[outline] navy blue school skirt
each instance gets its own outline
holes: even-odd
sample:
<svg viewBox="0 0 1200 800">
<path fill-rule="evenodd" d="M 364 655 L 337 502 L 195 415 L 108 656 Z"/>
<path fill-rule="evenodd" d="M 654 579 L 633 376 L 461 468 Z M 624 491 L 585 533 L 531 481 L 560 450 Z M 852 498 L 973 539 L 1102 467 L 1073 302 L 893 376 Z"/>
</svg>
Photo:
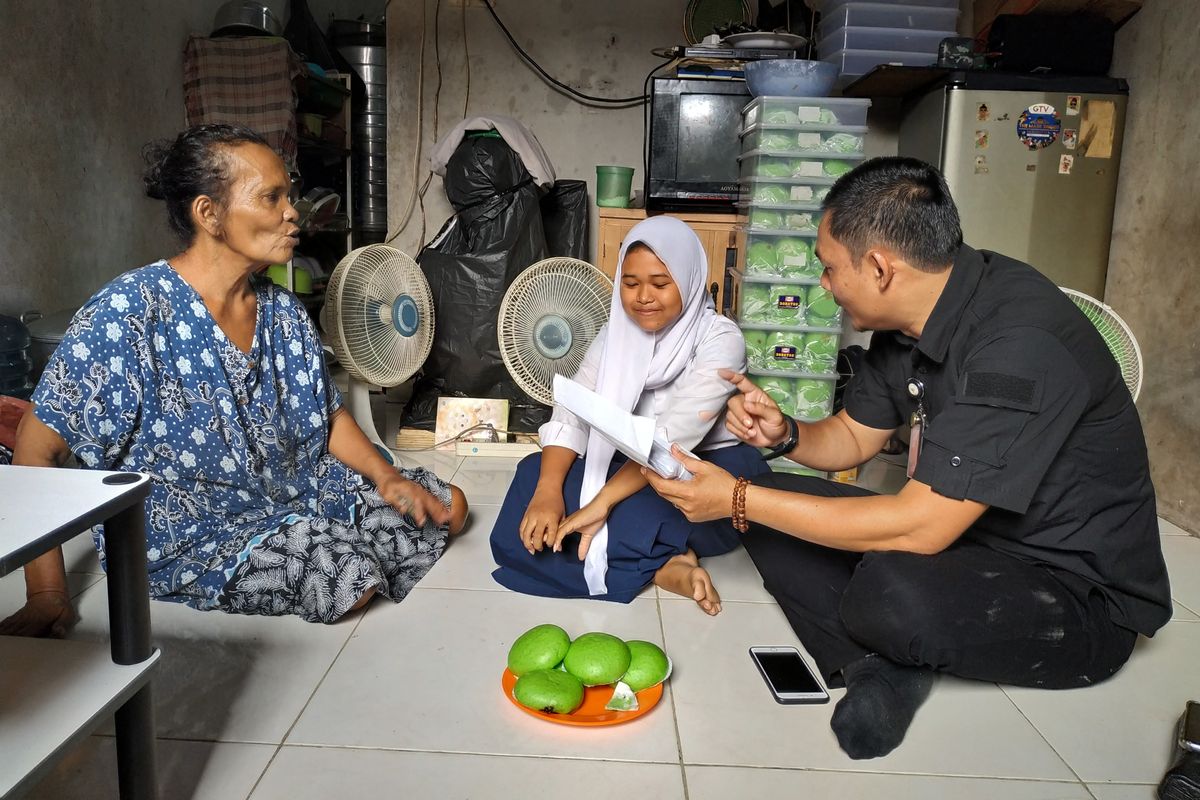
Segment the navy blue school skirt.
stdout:
<svg viewBox="0 0 1200 800">
<path fill-rule="evenodd" d="M 491 549 L 498 568 L 492 574 L 498 583 L 517 592 L 548 597 L 600 599 L 626 603 L 638 595 L 668 559 L 691 549 L 701 557 L 723 554 L 739 546 L 739 539 L 728 518 L 693 524 L 648 485 L 616 506 L 609 517 L 607 595 L 589 595 L 583 569 L 584 562 L 577 557 L 579 534 L 568 535 L 557 554 L 548 548 L 531 555 L 520 542 L 519 526 L 536 487 L 541 468 L 541 453 L 526 456 L 520 463 L 491 534 Z M 700 453 L 700 457 L 735 475 L 750 478 L 769 470 L 757 449 L 743 443 Z M 576 459 L 563 483 L 566 515 L 578 511 L 585 459 Z M 609 466 L 609 479 L 625 463 L 626 458 L 618 452 Z"/>
</svg>

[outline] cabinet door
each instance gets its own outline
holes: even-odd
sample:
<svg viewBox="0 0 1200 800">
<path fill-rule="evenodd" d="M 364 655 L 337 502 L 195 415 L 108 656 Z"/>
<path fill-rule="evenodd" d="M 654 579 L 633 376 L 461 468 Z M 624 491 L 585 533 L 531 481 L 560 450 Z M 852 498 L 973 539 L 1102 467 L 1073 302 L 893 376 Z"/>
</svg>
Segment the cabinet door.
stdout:
<svg viewBox="0 0 1200 800">
<path fill-rule="evenodd" d="M 602 218 L 600 220 L 600 234 L 598 246 L 599 252 L 599 262 L 598 267 L 612 280 L 615 276 L 622 241 L 628 233 L 640 220 L 619 218 Z"/>
</svg>

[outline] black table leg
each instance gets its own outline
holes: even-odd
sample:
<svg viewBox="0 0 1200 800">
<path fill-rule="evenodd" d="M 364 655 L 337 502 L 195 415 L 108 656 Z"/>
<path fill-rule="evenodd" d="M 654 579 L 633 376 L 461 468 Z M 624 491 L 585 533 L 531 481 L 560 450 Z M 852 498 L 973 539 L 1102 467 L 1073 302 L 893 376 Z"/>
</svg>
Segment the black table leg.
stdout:
<svg viewBox="0 0 1200 800">
<path fill-rule="evenodd" d="M 149 595 L 146 548 L 144 506 L 138 503 L 105 522 L 105 536 L 112 656 L 115 663 L 124 665 L 141 663 L 151 656 Z M 123 800 L 153 800 L 157 797 L 154 718 L 150 684 L 146 684 L 116 711 L 115 720 L 120 795 Z"/>
</svg>

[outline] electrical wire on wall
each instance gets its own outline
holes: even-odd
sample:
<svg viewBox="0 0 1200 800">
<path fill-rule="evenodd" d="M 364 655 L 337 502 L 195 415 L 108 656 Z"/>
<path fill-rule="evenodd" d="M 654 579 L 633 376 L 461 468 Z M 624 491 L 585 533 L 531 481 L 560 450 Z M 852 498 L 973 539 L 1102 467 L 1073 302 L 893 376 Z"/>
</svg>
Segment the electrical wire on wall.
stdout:
<svg viewBox="0 0 1200 800">
<path fill-rule="evenodd" d="M 643 132 L 648 125 L 648 89 L 651 78 L 657 72 L 676 63 L 678 59 L 670 55 L 654 54 L 665 61 L 649 71 L 643 83 L 642 95 L 618 98 L 607 98 L 584 93 L 553 77 L 523 49 L 496 12 L 490 0 L 482 1 L 499 28 L 522 59 L 553 88 L 573 100 L 587 106 L 605 108 L 625 108 L 637 105 L 643 106 Z M 422 1 L 421 32 L 421 45 L 418 65 L 417 134 L 413 165 L 413 181 L 407 205 L 397 228 L 385 241 L 390 244 L 407 229 L 418 206 L 420 210 L 421 226 L 420 243 L 424 242 L 426 230 L 426 214 L 424 198 L 432 182 L 432 172 L 420 183 L 416 178 L 421 166 L 422 124 L 426 17 L 425 10 L 426 4 Z M 434 14 L 434 29 L 433 34 L 437 81 L 433 96 L 434 138 L 435 143 L 440 132 L 440 93 L 442 86 L 442 74 L 440 52 L 440 18 L 441 0 L 436 0 Z M 463 119 L 467 117 L 470 99 L 471 74 L 466 5 L 464 1 L 460 14 L 464 55 L 465 77 L 465 88 L 463 104 Z M 643 171 L 645 172 L 647 155 L 643 147 Z M 391 1 L 387 0 L 384 13 Z"/>
<path fill-rule="evenodd" d="M 490 0 L 482 0 L 485 6 L 511 45 L 526 63 L 531 67 L 547 82 L 570 98 L 584 105 L 615 106 L 628 106 L 644 104 L 649 99 L 644 91 L 642 95 L 620 98 L 608 98 L 587 94 L 577 90 L 552 76 L 528 53 L 518 43 L 496 12 Z"/>
</svg>

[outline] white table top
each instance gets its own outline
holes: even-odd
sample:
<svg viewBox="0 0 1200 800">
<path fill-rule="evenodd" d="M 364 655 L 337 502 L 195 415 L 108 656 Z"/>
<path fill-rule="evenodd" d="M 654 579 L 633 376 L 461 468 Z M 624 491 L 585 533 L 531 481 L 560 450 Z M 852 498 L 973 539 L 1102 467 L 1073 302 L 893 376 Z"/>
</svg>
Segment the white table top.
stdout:
<svg viewBox="0 0 1200 800">
<path fill-rule="evenodd" d="M 55 757 L 91 731 L 103 716 L 110 714 L 146 682 L 159 657 L 158 650 L 140 664 L 120 666 L 112 662 L 107 643 L 47 640 L 0 636 L 0 713 L 0 797 L 18 795 L 33 785 L 50 767 Z"/>
<path fill-rule="evenodd" d="M 33 558 L 88 528 L 141 501 L 149 491 L 149 477 L 138 473 L 0 465 L 0 576 L 7 574 Z M 105 484 L 105 480 L 121 482 Z"/>
</svg>

